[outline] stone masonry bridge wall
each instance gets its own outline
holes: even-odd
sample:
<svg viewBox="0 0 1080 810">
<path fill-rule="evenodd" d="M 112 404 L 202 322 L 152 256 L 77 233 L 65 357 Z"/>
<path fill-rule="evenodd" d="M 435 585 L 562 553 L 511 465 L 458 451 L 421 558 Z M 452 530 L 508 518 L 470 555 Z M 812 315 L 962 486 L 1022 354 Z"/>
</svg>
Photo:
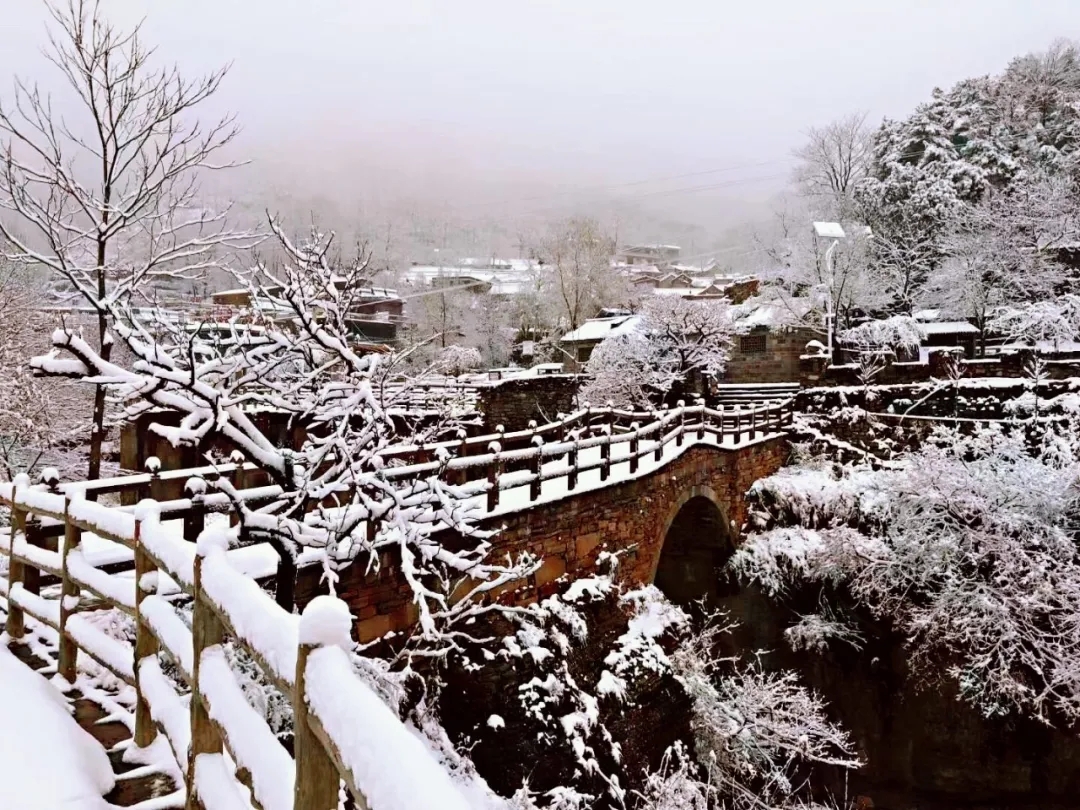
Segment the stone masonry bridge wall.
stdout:
<svg viewBox="0 0 1080 810">
<path fill-rule="evenodd" d="M 624 552 L 618 570 L 629 582 L 652 583 L 668 530 L 683 505 L 692 498 L 703 497 L 716 505 L 729 524 L 731 537 L 736 537 L 747 516 L 744 494 L 756 480 L 779 470 L 787 458 L 787 442 L 782 438 L 769 438 L 731 450 L 708 445 L 691 446 L 665 466 L 644 475 L 595 490 L 578 492 L 507 514 L 497 514 L 480 521 L 483 528 L 496 529 L 493 556 L 531 552 L 544 560 L 541 568 L 528 580 L 512 584 L 500 597 L 510 602 L 526 603 L 558 591 L 562 577 L 570 580 L 596 573 L 598 558 L 602 552 Z M 355 565 L 343 572 L 336 593 L 348 603 L 357 619 L 357 635 L 362 642 L 379 636 L 389 630 L 404 630 L 417 619 L 410 592 L 392 555 L 385 553 L 378 573 L 366 573 L 363 565 Z M 320 570 L 301 571 L 296 590 L 299 607 L 324 590 L 319 581 Z"/>
</svg>

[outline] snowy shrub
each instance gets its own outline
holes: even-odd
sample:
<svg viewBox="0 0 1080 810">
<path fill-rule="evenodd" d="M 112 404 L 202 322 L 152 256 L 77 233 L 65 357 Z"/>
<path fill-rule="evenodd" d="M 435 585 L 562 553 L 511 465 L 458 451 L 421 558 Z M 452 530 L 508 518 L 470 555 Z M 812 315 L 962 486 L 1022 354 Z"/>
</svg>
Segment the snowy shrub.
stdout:
<svg viewBox="0 0 1080 810">
<path fill-rule="evenodd" d="M 684 639 L 672 656 L 674 671 L 693 701 L 692 728 L 698 761 L 707 770 L 709 783 L 735 807 L 782 807 L 798 801 L 801 785 L 795 782 L 801 768 L 812 765 L 832 765 L 849 769 L 861 764 L 847 733 L 827 720 L 824 703 L 798 682 L 795 672 L 766 672 L 757 665 L 737 665 L 731 660 L 717 657 L 715 652 L 718 636 L 730 629 L 714 620 L 698 632 Z"/>
<path fill-rule="evenodd" d="M 638 810 L 710 810 L 717 806 L 718 791 L 709 781 L 707 777 L 703 779 L 699 768 L 693 761 L 684 745 L 678 742 L 666 752 L 657 771 L 648 775 L 644 789 L 638 793 Z"/>
<path fill-rule="evenodd" d="M 801 615 L 796 623 L 784 631 L 784 637 L 792 649 L 814 652 L 826 651 L 832 641 L 844 643 L 857 650 L 862 648 L 864 641 L 863 635 L 851 621 L 841 616 L 823 599 L 819 612 Z"/>
<path fill-rule="evenodd" d="M 914 665 L 925 673 L 947 672 L 968 698 L 988 713 L 1022 710 L 1044 719 L 1080 717 L 1080 558 L 1076 535 L 1080 513 L 1076 483 L 1080 475 L 1075 440 L 1049 432 L 1037 443 L 1022 435 L 987 430 L 969 436 L 943 431 L 891 468 L 847 467 L 832 475 L 817 467 L 785 471 L 754 485 L 756 533 L 751 535 L 732 560 L 733 569 L 775 595 L 813 583 L 843 586 L 855 602 L 906 633 Z"/>
<path fill-rule="evenodd" d="M 247 701 L 263 718 L 269 727 L 278 737 L 291 736 L 293 729 L 293 712 L 290 698 L 282 694 L 266 677 L 261 668 L 242 647 L 234 642 L 227 642 L 223 647 L 229 665 Z"/>
<path fill-rule="evenodd" d="M 841 343 L 849 345 L 862 352 L 866 352 L 879 349 L 903 349 L 909 351 L 917 350 L 925 335 L 921 326 L 912 316 L 899 315 L 879 320 L 870 320 L 850 329 L 844 330 L 837 335 Z"/>
<path fill-rule="evenodd" d="M 578 393 L 581 400 L 596 403 L 612 402 L 619 407 L 645 407 L 657 396 L 662 397 L 678 385 L 685 383 L 691 374 L 718 375 L 726 368 L 735 329 L 729 304 L 719 300 L 691 301 L 675 296 L 654 296 L 645 300 L 635 330 L 607 338 L 596 347 L 586 367 L 591 378 Z"/>
<path fill-rule="evenodd" d="M 480 368 L 482 364 L 482 358 L 479 350 L 473 347 L 457 345 L 444 346 L 439 352 L 436 364 L 440 371 L 451 376 L 458 376 L 467 372 Z"/>
</svg>

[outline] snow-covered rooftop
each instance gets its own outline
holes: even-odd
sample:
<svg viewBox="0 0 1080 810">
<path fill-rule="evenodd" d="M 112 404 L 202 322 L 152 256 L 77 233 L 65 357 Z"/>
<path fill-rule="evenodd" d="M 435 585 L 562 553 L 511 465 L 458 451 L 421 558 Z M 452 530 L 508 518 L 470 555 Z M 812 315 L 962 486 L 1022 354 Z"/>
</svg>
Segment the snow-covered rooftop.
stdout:
<svg viewBox="0 0 1080 810">
<path fill-rule="evenodd" d="M 782 300 L 776 299 L 766 299 L 756 295 L 739 304 L 731 306 L 731 315 L 737 326 L 743 328 L 793 326 L 803 323 L 813 308 L 811 299 L 803 297 L 794 297 Z"/>
<path fill-rule="evenodd" d="M 830 239 L 843 239 L 846 235 L 843 228 L 840 223 L 832 222 L 813 222 L 813 228 L 817 236 Z"/>
<path fill-rule="evenodd" d="M 920 327 L 926 335 L 951 334 L 977 334 L 979 330 L 971 324 L 965 321 L 933 321 L 935 322 L 922 323 Z"/>
<path fill-rule="evenodd" d="M 600 341 L 610 336 L 626 334 L 632 331 L 641 317 L 634 315 L 605 318 L 590 319 L 576 329 L 563 336 L 560 342 L 583 342 Z"/>
<path fill-rule="evenodd" d="M 702 292 L 702 288 L 692 287 L 678 287 L 662 288 L 658 287 L 653 290 L 653 294 L 664 296 L 683 296 L 681 297 L 696 296 Z"/>
</svg>

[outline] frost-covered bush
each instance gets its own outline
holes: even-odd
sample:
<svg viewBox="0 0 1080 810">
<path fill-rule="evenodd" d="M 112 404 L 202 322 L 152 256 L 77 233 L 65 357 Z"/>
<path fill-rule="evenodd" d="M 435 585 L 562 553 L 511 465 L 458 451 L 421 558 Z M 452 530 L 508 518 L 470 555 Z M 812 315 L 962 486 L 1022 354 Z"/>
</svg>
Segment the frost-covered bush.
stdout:
<svg viewBox="0 0 1080 810">
<path fill-rule="evenodd" d="M 686 382 L 691 374 L 718 375 L 726 368 L 735 328 L 729 303 L 717 300 L 691 301 L 675 296 L 654 296 L 644 301 L 641 313 L 632 330 L 609 337 L 596 347 L 586 368 L 591 378 L 581 389 L 579 397 L 594 404 L 612 402 L 619 407 L 643 407 L 649 405 L 652 397 L 665 395 L 676 386 Z"/>
<path fill-rule="evenodd" d="M 514 797 L 511 807 L 586 808 L 639 808 L 643 810 L 714 810 L 721 808 L 793 807 L 804 798 L 804 779 L 812 767 L 823 762 L 847 767 L 858 764 L 846 735 L 826 720 L 820 700 L 796 682 L 794 673 L 770 673 L 718 655 L 718 641 L 730 627 L 711 619 L 703 625 L 652 587 L 623 591 L 609 576 L 578 580 L 562 592 L 523 609 L 518 625 L 502 639 L 502 649 L 466 663 L 469 685 L 455 693 L 457 679 L 449 677 L 439 700 L 444 708 L 467 697 L 473 717 L 470 736 L 456 732 L 459 745 L 472 744 L 480 771 L 529 759 L 524 771 L 530 782 Z M 495 692 L 469 689 L 488 667 L 512 667 L 513 679 L 504 676 Z M 656 724 L 658 707 L 664 719 L 661 727 Z"/>
<path fill-rule="evenodd" d="M 436 364 L 440 371 L 451 376 L 458 376 L 467 372 L 480 368 L 482 364 L 482 358 L 479 350 L 474 347 L 453 344 L 442 348 L 439 353 Z"/>
<path fill-rule="evenodd" d="M 1076 543 L 1080 516 L 1077 485 L 1080 474 L 1075 437 L 1049 432 L 1037 438 L 988 430 L 968 437 L 940 431 L 920 450 L 904 456 L 890 468 L 874 470 L 866 466 L 792 468 L 756 483 L 751 494 L 757 505 L 753 517 L 757 529 L 731 560 L 735 571 L 775 595 L 813 584 L 841 587 L 860 605 L 905 632 L 915 666 L 925 673 L 947 672 L 965 696 L 989 714 L 1020 710 L 1045 719 L 1080 717 L 1080 552 Z"/>
</svg>

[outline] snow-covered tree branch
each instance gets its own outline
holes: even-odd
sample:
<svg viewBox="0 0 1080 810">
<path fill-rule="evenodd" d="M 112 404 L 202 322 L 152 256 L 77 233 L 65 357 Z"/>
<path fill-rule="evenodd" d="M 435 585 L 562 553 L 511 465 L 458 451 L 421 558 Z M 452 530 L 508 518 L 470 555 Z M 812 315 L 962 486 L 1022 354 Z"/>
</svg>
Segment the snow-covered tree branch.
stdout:
<svg viewBox="0 0 1080 810">
<path fill-rule="evenodd" d="M 192 116 L 219 88 L 227 72 L 223 68 L 196 80 L 185 79 L 176 68 L 155 68 L 152 49 L 144 44 L 139 26 L 125 32 L 113 26 L 92 0 L 68 0 L 48 7 L 54 23 L 46 56 L 61 74 L 65 93 L 73 98 L 77 117 L 59 116 L 48 93 L 17 78 L 12 99 L 0 106 L 0 190 L 0 230 L 12 258 L 49 271 L 97 314 L 97 349 L 106 360 L 110 353 L 109 315 L 112 302 L 125 300 L 137 292 L 152 299 L 155 285 L 166 279 L 176 283 L 194 278 L 218 263 L 222 248 L 250 242 L 250 235 L 230 230 L 223 212 L 209 210 L 199 198 L 200 174 L 230 165 L 217 157 L 237 133 L 231 116 L 205 126 Z M 99 476 L 107 392 L 99 386 L 95 396 L 88 477 Z"/>
<path fill-rule="evenodd" d="M 729 357 L 735 328 L 730 305 L 722 300 L 694 301 L 675 296 L 656 296 L 645 300 L 632 330 L 604 339 L 594 351 L 586 368 L 591 378 L 581 390 L 580 398 L 601 405 L 611 400 L 615 405 L 641 407 L 686 385 L 694 375 L 708 377 L 722 374 Z"/>
<path fill-rule="evenodd" d="M 153 423 L 151 429 L 175 444 L 205 449 L 215 439 L 230 443 L 282 490 L 279 498 L 255 508 L 235 499 L 239 528 L 249 539 L 269 542 L 280 554 L 277 601 L 291 607 L 296 555 L 304 548 L 320 550 L 331 586 L 338 570 L 360 557 L 377 567 L 380 552 L 393 550 L 414 593 L 422 635 L 438 636 L 437 626 L 449 625 L 477 607 L 475 600 L 450 601 L 450 593 L 468 578 L 474 598 L 531 570 L 531 560 L 494 565 L 486 560 L 489 543 L 471 524 L 471 514 L 456 489 L 433 478 L 402 485 L 387 479 L 379 452 L 399 439 L 378 388 L 385 359 L 380 353 L 362 353 L 349 329 L 355 285 L 366 273 L 366 261 L 357 261 L 344 273 L 326 259 L 330 239 L 315 233 L 310 241 L 296 244 L 273 220 L 270 225 L 287 260 L 272 269 L 260 265 L 247 279 L 257 316 L 242 323 L 237 317 L 225 325 L 180 325 L 162 334 L 137 318 L 133 307 L 111 301 L 109 312 L 118 334 L 137 359 L 129 368 L 110 362 L 71 329 L 59 329 L 53 334 L 54 353 L 34 361 L 40 371 L 97 380 L 115 389 L 130 414 L 154 407 L 180 416 L 179 424 Z M 260 430 L 251 414 L 260 407 L 289 415 L 304 437 L 297 447 L 281 447 Z M 440 528 L 453 528 L 467 540 L 452 551 L 430 538 Z M 230 483 L 224 478 L 213 484 L 233 495 Z"/>
</svg>

